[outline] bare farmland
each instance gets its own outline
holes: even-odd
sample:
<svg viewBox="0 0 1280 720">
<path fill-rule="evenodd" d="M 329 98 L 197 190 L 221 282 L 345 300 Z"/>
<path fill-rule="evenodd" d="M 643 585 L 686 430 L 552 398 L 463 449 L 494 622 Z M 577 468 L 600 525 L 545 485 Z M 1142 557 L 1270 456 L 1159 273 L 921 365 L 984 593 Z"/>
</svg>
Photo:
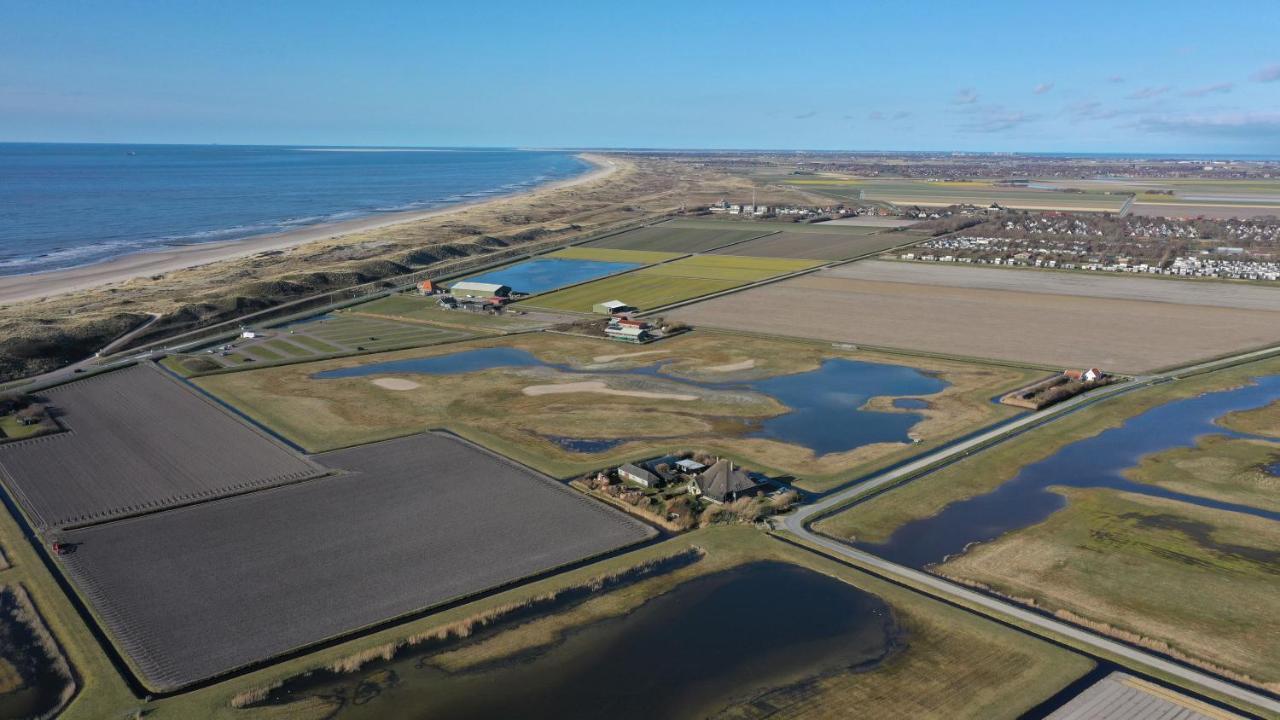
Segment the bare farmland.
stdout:
<svg viewBox="0 0 1280 720">
<path fill-rule="evenodd" d="M 1280 289 L 1256 285 L 1118 275 L 1109 275 L 969 266 L 946 263 L 937 264 L 882 261 L 865 261 L 834 268 L 824 274 L 838 278 L 928 285 L 1126 300 L 1133 300 L 1242 309 L 1280 311 Z"/>
<path fill-rule="evenodd" d="M 991 271 L 1010 274 L 1006 290 L 957 285 L 970 269 L 908 264 L 872 263 L 821 272 L 705 301 L 670 313 L 668 317 L 693 324 L 772 333 L 952 355 L 1025 362 L 1058 367 L 1098 366 L 1118 372 L 1140 372 L 1276 342 L 1280 337 L 1280 312 L 1254 308 L 1268 305 L 1265 297 L 1244 293 L 1231 300 L 1235 292 L 1254 288 L 1233 288 L 1218 283 L 1203 286 L 1226 297 L 1216 305 L 1190 304 L 1201 290 L 1176 281 L 1098 278 L 1121 281 L 1114 291 L 1090 290 L 1128 295 L 1136 287 L 1126 283 L 1146 282 L 1150 295 L 1167 297 L 1166 301 L 1090 297 L 1062 289 L 1076 277 L 1032 271 Z M 921 275 L 913 282 L 897 273 L 901 267 L 909 271 L 952 271 L 951 282 L 944 284 L 935 274 Z M 1220 307 L 1228 302 L 1247 304 L 1250 308 Z"/>
<path fill-rule="evenodd" d="M 780 232 L 715 250 L 713 254 L 764 257 L 829 260 L 840 260 L 876 252 L 921 239 L 915 236 L 899 233 L 862 234 L 854 233 Z"/>
<path fill-rule="evenodd" d="M 319 455 L 316 459 L 343 474 L 69 532 L 77 550 L 62 560 L 118 643 L 154 690 L 171 690 L 337 636 L 476 593 L 641 541 L 655 531 L 562 485 L 447 435 L 425 434 Z"/>
<path fill-rule="evenodd" d="M 0 475 L 39 529 L 94 522 L 239 491 L 311 477 L 325 472 L 273 439 L 237 419 L 190 388 L 150 366 L 137 366 L 53 388 L 44 393 L 69 431 L 0 446 Z"/>
</svg>

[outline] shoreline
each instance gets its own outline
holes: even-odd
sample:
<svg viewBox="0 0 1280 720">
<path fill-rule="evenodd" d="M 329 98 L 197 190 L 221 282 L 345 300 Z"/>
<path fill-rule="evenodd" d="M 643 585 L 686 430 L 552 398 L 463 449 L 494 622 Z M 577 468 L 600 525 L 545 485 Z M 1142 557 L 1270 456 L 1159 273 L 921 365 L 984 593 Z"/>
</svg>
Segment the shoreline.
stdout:
<svg viewBox="0 0 1280 720">
<path fill-rule="evenodd" d="M 503 200 L 562 189 L 605 178 L 618 170 L 618 165 L 608 158 L 590 153 L 579 153 L 578 157 L 593 166 L 580 175 L 546 183 L 520 191 L 452 204 L 432 209 L 376 214 L 344 221 L 325 223 L 279 232 L 232 240 L 165 247 L 134 252 L 116 258 L 71 268 L 42 271 L 0 277 L 0 306 L 39 300 L 125 281 L 273 251 L 282 251 L 312 242 L 333 239 L 362 232 L 433 218 Z"/>
</svg>

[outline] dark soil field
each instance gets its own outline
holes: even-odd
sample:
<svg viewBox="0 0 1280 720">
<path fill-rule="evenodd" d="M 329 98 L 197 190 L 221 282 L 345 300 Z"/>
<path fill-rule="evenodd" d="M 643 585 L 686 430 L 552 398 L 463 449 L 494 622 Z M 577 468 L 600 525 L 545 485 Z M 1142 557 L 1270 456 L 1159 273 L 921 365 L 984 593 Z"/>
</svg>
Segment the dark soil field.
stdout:
<svg viewBox="0 0 1280 720">
<path fill-rule="evenodd" d="M 589 247 L 685 253 L 703 252 L 729 244 L 746 240 L 773 232 L 777 228 L 765 227 L 744 229 L 735 224 L 726 223 L 724 229 L 713 227 L 683 227 L 665 224 L 637 229 L 590 243 Z"/>
<path fill-rule="evenodd" d="M 712 254 L 826 260 L 841 260 L 887 249 L 911 242 L 920 238 L 902 233 L 881 233 L 877 234 L 809 232 L 783 232 L 751 240 L 715 250 Z"/>
<path fill-rule="evenodd" d="M 52 388 L 43 393 L 66 432 L 0 445 L 0 476 L 39 529 L 96 522 L 249 489 L 308 478 L 325 472 L 277 441 L 247 425 L 195 391 L 151 366 L 140 365 Z"/>
<path fill-rule="evenodd" d="M 67 570 L 150 688 L 167 691 L 344 634 L 642 541 L 654 535 L 653 529 L 553 481 L 445 434 L 425 434 L 318 455 L 316 460 L 342 474 L 66 533 L 76 551 L 62 558 Z"/>
</svg>

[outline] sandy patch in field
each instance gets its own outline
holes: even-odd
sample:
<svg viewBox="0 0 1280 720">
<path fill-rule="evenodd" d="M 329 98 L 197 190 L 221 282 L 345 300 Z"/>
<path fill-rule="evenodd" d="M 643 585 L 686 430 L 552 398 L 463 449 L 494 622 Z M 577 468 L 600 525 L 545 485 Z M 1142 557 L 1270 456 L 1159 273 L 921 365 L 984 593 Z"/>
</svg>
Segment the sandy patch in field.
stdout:
<svg viewBox="0 0 1280 720">
<path fill-rule="evenodd" d="M 702 369 L 711 372 L 731 372 L 751 369 L 755 367 L 756 361 L 753 357 L 738 362 L 706 367 Z"/>
<path fill-rule="evenodd" d="M 419 383 L 409 380 L 401 378 L 379 378 L 372 380 L 372 383 L 382 388 L 395 391 L 403 391 L 412 390 L 420 387 Z"/>
<path fill-rule="evenodd" d="M 524 394 L 530 396 L 537 396 L 553 394 L 582 393 L 593 393 L 650 399 L 661 399 L 687 401 L 693 401 L 698 399 L 698 395 L 610 389 L 603 381 L 581 381 L 569 383 L 528 386 L 522 389 Z"/>
<path fill-rule="evenodd" d="M 593 357 L 593 362 L 600 363 L 611 362 L 620 359 L 659 354 L 665 354 L 667 350 L 653 350 L 649 351 L 644 351 L 628 353 L 599 355 Z"/>
</svg>

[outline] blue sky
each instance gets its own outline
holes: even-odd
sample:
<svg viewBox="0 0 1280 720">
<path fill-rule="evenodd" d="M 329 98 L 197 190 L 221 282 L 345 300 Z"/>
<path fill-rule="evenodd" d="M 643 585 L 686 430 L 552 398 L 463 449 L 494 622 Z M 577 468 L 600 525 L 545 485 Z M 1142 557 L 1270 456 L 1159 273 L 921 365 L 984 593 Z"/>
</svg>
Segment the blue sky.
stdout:
<svg viewBox="0 0 1280 720">
<path fill-rule="evenodd" d="M 1280 2 L 999 2 L 667 3 L 516 3 L 328 2 L 35 2 L 0 0 L 0 141 L 161 142 L 372 145 L 1280 153 Z"/>
</svg>

